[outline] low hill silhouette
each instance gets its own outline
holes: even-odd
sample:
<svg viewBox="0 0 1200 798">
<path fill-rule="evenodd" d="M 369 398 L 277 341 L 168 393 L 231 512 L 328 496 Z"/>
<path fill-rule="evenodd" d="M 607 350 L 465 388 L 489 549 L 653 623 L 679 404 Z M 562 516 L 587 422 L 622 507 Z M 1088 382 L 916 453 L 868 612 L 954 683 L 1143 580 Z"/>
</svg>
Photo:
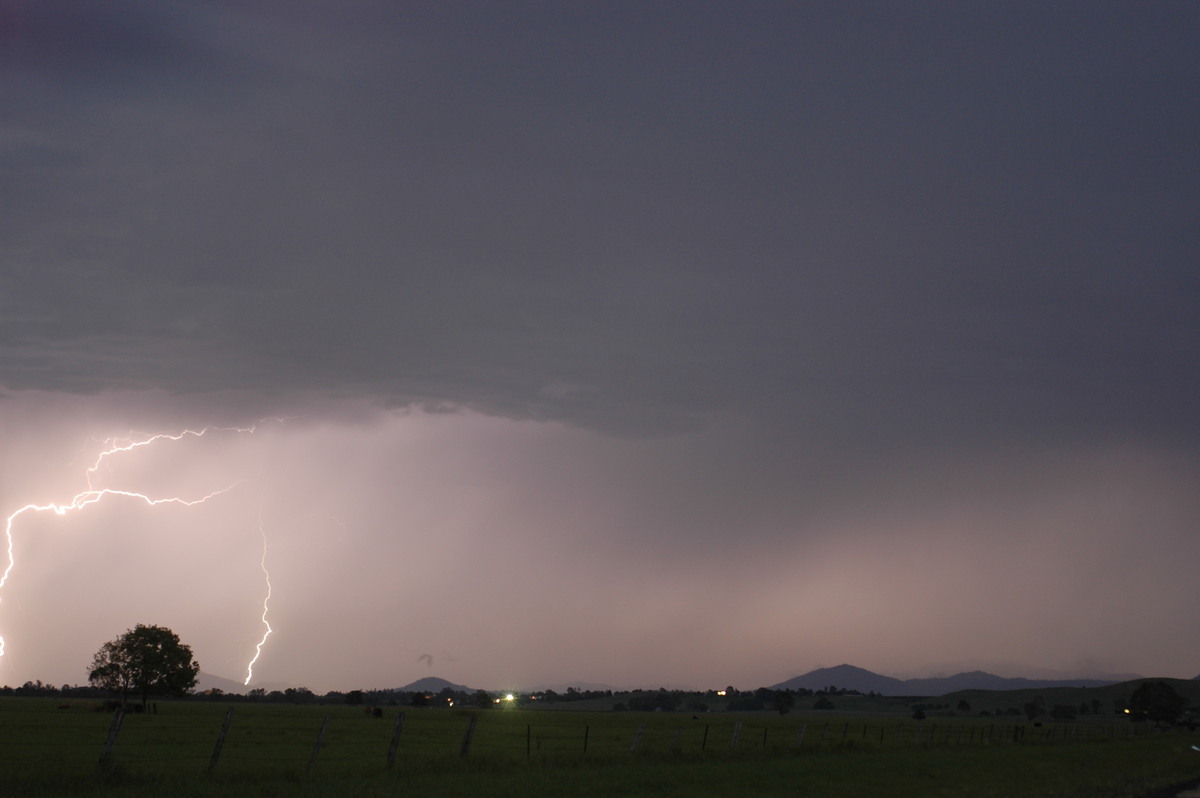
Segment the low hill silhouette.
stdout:
<svg viewBox="0 0 1200 798">
<path fill-rule="evenodd" d="M 202 692 L 216 688 L 226 693 L 242 694 L 246 692 L 249 688 L 240 682 L 201 671 L 197 675 L 197 679 L 195 687 L 195 692 Z"/>
<path fill-rule="evenodd" d="M 437 677 L 425 677 L 395 689 L 400 692 L 421 693 L 430 693 L 435 694 L 446 688 L 456 691 L 472 693 L 477 689 L 453 683 L 447 680 Z"/>
<path fill-rule="evenodd" d="M 1112 684 L 1119 680 L 1089 679 L 1069 679 L 1057 680 L 1002 677 L 982 671 L 965 672 L 944 677 L 935 677 L 903 680 L 878 674 L 852 665 L 845 664 L 835 667 L 818 669 L 772 686 L 772 689 L 807 689 L 815 691 L 834 686 L 838 688 L 888 696 L 940 696 L 963 690 L 991 690 L 995 691 L 1063 687 L 1096 687 Z"/>
</svg>

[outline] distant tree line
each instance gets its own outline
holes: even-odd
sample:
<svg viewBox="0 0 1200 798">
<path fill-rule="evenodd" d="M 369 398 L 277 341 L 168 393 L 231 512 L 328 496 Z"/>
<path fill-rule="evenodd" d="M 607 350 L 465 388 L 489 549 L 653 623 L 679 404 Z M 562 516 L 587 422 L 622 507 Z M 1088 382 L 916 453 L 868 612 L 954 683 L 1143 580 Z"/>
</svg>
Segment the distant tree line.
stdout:
<svg viewBox="0 0 1200 798">
<path fill-rule="evenodd" d="M 568 687 L 565 693 L 559 693 L 553 690 L 536 691 L 530 694 L 531 700 L 543 700 L 550 704 L 561 702 L 570 702 L 597 699 L 612 698 L 613 690 L 583 690 L 573 687 Z"/>
<path fill-rule="evenodd" d="M 6 686 L 0 687 L 0 696 L 37 697 L 101 698 L 106 698 L 109 694 L 107 690 L 87 685 L 72 685 L 64 684 L 58 687 L 38 681 L 27 681 L 19 687 Z"/>
<path fill-rule="evenodd" d="M 692 691 L 666 689 L 621 691 L 568 688 L 564 693 L 548 690 L 507 694 L 447 687 L 435 693 L 392 689 L 360 689 L 317 694 L 305 687 L 268 691 L 259 687 L 240 694 L 215 688 L 182 696 L 183 700 L 202 701 L 361 705 L 368 709 L 386 707 L 446 708 L 451 707 L 485 708 L 563 704 L 582 701 L 613 702 L 605 707 L 615 711 L 706 712 L 716 709 L 731 711 L 773 711 L 783 715 L 800 706 L 823 711 L 836 708 L 836 697 L 865 694 L 832 686 L 816 690 L 759 688 L 746 692 L 729 687 L 724 690 Z M 1128 716 L 1132 722 L 1200 727 L 1200 710 L 1190 710 L 1186 699 L 1164 681 L 1145 681 L 1127 698 L 1114 698 L 1109 709 L 1100 699 L 1048 706 L 1041 695 L 1019 706 L 977 712 L 979 716 L 1023 717 L 1033 724 L 1046 717 L 1060 722 L 1109 712 Z M 0 686 L 0 696 L 105 699 L 114 692 L 95 685 L 53 685 L 37 680 L 16 687 Z M 961 699 L 952 709 L 950 703 L 920 702 L 909 705 L 914 718 L 923 719 L 931 712 L 962 715 L 972 713 L 971 704 Z"/>
</svg>

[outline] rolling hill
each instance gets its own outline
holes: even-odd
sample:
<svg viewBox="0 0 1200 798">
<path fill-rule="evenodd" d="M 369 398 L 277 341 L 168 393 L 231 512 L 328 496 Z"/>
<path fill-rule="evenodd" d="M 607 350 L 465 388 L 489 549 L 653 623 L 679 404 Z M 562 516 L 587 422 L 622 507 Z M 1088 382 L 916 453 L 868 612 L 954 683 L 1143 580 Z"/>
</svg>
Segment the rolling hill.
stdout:
<svg viewBox="0 0 1200 798">
<path fill-rule="evenodd" d="M 808 689 L 816 691 L 830 686 L 867 693 L 876 693 L 887 696 L 939 696 L 965 690 L 990 690 L 994 691 L 1049 688 L 1056 687 L 1096 687 L 1111 684 L 1117 680 L 1079 679 L 1053 680 L 1002 677 L 981 671 L 966 672 L 947 676 L 904 680 L 882 675 L 852 665 L 845 664 L 835 667 L 818 669 L 772 686 L 772 689 Z"/>
<path fill-rule="evenodd" d="M 438 677 L 425 677 L 395 689 L 401 692 L 419 693 L 428 693 L 435 694 L 446 688 L 457 691 L 473 693 L 476 689 L 453 683 Z"/>
</svg>

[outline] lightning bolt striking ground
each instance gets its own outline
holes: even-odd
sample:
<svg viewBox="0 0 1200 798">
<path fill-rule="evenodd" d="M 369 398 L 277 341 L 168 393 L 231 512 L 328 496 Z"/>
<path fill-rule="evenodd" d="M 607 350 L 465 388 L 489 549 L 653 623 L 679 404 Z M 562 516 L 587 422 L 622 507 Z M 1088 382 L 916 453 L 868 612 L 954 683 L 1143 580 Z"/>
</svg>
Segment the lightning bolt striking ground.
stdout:
<svg viewBox="0 0 1200 798">
<path fill-rule="evenodd" d="M 186 498 L 178 496 L 154 497 L 141 492 L 108 488 L 95 488 L 93 479 L 107 458 L 160 442 L 175 442 L 190 437 L 200 438 L 212 432 L 255 433 L 258 424 L 249 427 L 208 427 L 198 430 L 186 429 L 177 433 L 158 433 L 139 437 L 109 438 L 102 442 L 104 446 L 84 475 L 86 487 L 64 503 L 28 503 L 7 516 L 5 523 L 5 543 L 6 565 L 0 577 L 0 592 L 5 586 L 16 565 L 14 549 L 14 525 L 19 518 L 27 513 L 52 512 L 61 517 L 73 511 L 79 511 L 108 497 L 123 497 L 138 500 L 148 505 L 175 504 L 190 506 L 206 502 L 233 489 L 238 483 L 231 484 L 195 498 Z M 267 593 L 263 603 L 262 621 L 267 630 L 258 644 L 255 656 L 248 668 L 247 682 L 252 667 L 272 630 L 267 622 L 267 603 L 270 597 L 270 582 L 266 567 L 266 539 L 264 531 L 261 566 L 266 577 Z M 0 635 L 0 659 L 5 655 L 5 639 Z M 283 423 L 282 417 L 272 419 Z"/>
<path fill-rule="evenodd" d="M 243 685 L 249 685 L 253 675 L 253 667 L 261 655 L 262 649 L 273 630 L 268 620 L 269 603 L 272 591 L 270 577 L 266 564 L 268 544 L 261 517 L 260 510 L 259 530 L 262 537 L 262 556 L 260 562 L 260 566 L 264 576 L 266 591 L 262 604 L 261 622 L 266 629 L 256 647 L 255 654 L 248 664 L 245 678 Z"/>
</svg>

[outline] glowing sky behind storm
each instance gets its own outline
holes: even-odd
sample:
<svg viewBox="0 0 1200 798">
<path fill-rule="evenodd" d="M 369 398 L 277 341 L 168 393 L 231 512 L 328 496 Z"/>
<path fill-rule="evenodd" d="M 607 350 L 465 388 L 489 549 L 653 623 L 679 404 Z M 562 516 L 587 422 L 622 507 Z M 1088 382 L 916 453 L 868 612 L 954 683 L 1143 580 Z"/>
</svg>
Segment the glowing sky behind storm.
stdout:
<svg viewBox="0 0 1200 798">
<path fill-rule="evenodd" d="M 194 498 L 233 486 L 201 506 L 150 506 L 113 496 L 70 514 L 25 513 L 14 522 L 14 568 L 0 592 L 0 683 L 82 683 L 95 648 L 138 622 L 168 625 L 192 645 L 204 671 L 240 681 L 262 635 L 263 540 L 271 578 L 271 633 L 254 680 L 322 690 L 398 686 L 428 674 L 483 688 L 576 682 L 757 687 L 842 661 L 900 676 L 979 667 L 1011 675 L 1126 673 L 1190 678 L 1200 671 L 1195 563 L 1200 561 L 1198 249 L 1200 107 L 1194 102 L 1200 10 L 1184 4 L 992 7 L 976 3 L 572 4 L 64 2 L 0 4 L 0 511 L 71 501 L 110 436 L 260 424 L 113 454 L 93 476 L 96 486 Z"/>
</svg>

